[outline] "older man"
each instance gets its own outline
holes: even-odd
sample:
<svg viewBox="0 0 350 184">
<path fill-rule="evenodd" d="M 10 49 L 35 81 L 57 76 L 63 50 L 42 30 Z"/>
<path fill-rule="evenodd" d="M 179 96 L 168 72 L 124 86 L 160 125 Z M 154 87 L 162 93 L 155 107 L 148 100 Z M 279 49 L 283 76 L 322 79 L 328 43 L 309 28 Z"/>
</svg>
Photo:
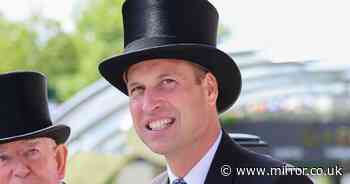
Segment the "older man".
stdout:
<svg viewBox="0 0 350 184">
<path fill-rule="evenodd" d="M 284 163 L 263 155 L 245 149 L 233 142 L 221 127 L 218 114 L 230 108 L 239 95 L 241 87 L 241 76 L 238 68 L 232 59 L 225 53 L 216 48 L 216 40 L 218 16 L 216 9 L 206 0 L 126 0 L 123 6 L 125 49 L 122 55 L 112 57 L 102 62 L 99 69 L 102 75 L 113 85 L 130 97 L 130 109 L 134 126 L 138 135 L 151 150 L 165 156 L 167 163 L 167 171 L 158 176 L 152 183 L 157 184 L 164 184 L 169 182 L 173 184 L 212 184 L 216 183 L 225 184 L 259 184 L 312 183 L 307 177 L 290 175 L 276 176 L 267 174 L 263 176 L 254 175 L 250 176 L 237 173 L 237 169 L 252 168 L 262 169 L 283 168 Z"/>
<path fill-rule="evenodd" d="M 58 184 L 64 181 L 67 156 L 67 148 L 64 144 L 68 138 L 70 133 L 70 128 L 64 125 L 53 125 L 48 111 L 46 79 L 42 74 L 34 72 L 14 72 L 10 73 L 0 74 L 0 83 L 1 87 L 0 94 L 0 172 L 0 184 Z"/>
</svg>

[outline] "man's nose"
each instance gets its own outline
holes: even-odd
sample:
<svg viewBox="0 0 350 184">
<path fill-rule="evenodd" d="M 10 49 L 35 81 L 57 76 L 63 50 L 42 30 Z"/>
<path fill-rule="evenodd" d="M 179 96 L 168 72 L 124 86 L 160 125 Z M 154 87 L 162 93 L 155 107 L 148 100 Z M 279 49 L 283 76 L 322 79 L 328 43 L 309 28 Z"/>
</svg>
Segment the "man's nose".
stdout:
<svg viewBox="0 0 350 184">
<path fill-rule="evenodd" d="M 154 89 L 147 89 L 144 94 L 144 98 L 142 108 L 144 112 L 151 113 L 156 111 L 160 108 L 161 104 L 161 96 L 159 96 Z"/>
<path fill-rule="evenodd" d="M 27 176 L 28 174 L 29 176 L 30 171 L 29 167 L 24 163 L 20 161 L 17 161 L 14 167 L 14 174 L 15 176 L 20 177 L 22 178 Z"/>
</svg>

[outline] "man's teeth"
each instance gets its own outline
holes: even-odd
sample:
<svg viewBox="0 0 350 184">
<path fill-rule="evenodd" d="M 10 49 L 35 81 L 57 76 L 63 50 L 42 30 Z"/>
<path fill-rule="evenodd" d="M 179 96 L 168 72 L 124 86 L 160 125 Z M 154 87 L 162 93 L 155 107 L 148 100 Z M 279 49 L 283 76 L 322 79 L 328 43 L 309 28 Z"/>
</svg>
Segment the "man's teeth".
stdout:
<svg viewBox="0 0 350 184">
<path fill-rule="evenodd" d="M 170 125 L 171 123 L 171 119 L 162 119 L 164 120 L 160 120 L 154 121 L 149 124 L 149 128 L 153 130 L 159 130 L 164 128 Z"/>
</svg>

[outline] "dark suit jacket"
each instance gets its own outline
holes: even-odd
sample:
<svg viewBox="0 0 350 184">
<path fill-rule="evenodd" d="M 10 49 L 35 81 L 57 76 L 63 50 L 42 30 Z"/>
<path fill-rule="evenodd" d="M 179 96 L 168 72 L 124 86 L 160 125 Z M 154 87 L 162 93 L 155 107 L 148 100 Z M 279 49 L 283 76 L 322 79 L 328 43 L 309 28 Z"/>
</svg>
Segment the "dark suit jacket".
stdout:
<svg viewBox="0 0 350 184">
<path fill-rule="evenodd" d="M 221 140 L 212 162 L 207 176 L 204 184 L 312 184 L 312 181 L 308 177 L 304 176 L 291 175 L 275 176 L 258 176 L 257 174 L 248 176 L 246 175 L 244 176 L 237 174 L 236 169 L 241 168 L 259 168 L 264 169 L 265 167 L 266 172 L 270 172 L 270 168 L 279 168 L 285 166 L 285 163 L 275 160 L 268 156 L 256 153 L 248 150 L 235 143 L 225 132 L 223 132 Z M 153 180 L 151 184 L 163 184 L 168 183 L 168 178 L 166 172 L 160 175 Z M 221 170 L 225 167 L 228 168 L 227 166 L 231 167 L 231 171 L 228 169 Z M 226 172 L 226 176 L 222 175 L 222 171 Z"/>
</svg>

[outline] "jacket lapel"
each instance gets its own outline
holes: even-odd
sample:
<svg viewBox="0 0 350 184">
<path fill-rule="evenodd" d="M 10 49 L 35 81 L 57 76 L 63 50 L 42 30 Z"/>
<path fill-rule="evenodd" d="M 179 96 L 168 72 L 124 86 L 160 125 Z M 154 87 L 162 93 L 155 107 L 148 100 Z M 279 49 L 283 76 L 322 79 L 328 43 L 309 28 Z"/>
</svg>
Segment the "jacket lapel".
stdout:
<svg viewBox="0 0 350 184">
<path fill-rule="evenodd" d="M 208 173 L 205 182 L 205 184 L 211 184 L 215 183 L 226 184 L 233 184 L 234 182 L 235 177 L 234 166 L 236 165 L 235 160 L 236 145 L 235 144 L 231 139 L 228 134 L 226 134 L 223 129 L 223 132 L 221 140 L 212 162 Z"/>
<path fill-rule="evenodd" d="M 239 160 L 244 159 L 242 155 L 245 151 L 240 146 L 233 142 L 227 133 L 223 129 L 222 139 L 221 137 L 220 143 L 217 150 L 215 154 L 208 173 L 206 177 L 205 184 L 212 184 L 216 183 L 225 184 L 234 184 L 236 179 L 237 179 L 236 175 L 235 168 L 240 166 Z M 165 171 L 152 180 L 151 184 L 169 184 L 168 176 L 166 171 Z"/>
</svg>

